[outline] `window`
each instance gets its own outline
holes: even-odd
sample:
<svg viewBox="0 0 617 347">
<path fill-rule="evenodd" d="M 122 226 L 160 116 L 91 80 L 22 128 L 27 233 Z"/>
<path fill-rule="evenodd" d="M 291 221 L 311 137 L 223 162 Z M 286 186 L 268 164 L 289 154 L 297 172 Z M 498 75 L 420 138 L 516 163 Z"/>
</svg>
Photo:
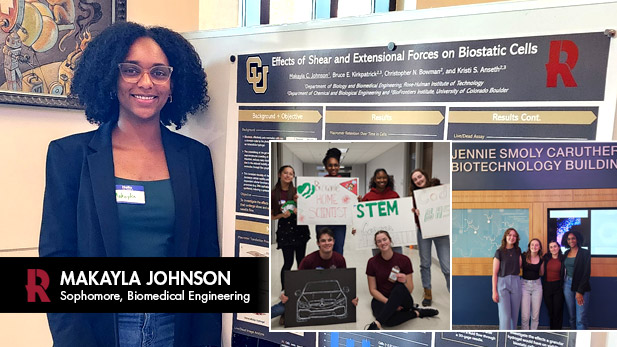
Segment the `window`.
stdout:
<svg viewBox="0 0 617 347">
<path fill-rule="evenodd" d="M 393 11 L 396 11 L 396 0 L 295 0 L 291 1 L 287 0 L 242 0 L 242 22 L 244 26 L 251 26 L 267 24 L 279 24 L 305 22 L 314 19 L 321 19 L 356 16 Z"/>
</svg>

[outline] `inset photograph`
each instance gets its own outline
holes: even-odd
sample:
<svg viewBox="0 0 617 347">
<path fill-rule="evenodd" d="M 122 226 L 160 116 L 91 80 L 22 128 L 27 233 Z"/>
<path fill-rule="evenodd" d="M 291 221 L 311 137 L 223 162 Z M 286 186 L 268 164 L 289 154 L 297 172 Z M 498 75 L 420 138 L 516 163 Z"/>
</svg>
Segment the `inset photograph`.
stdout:
<svg viewBox="0 0 617 347">
<path fill-rule="evenodd" d="M 451 200 L 450 177 L 450 144 L 445 142 L 271 142 L 271 257 L 271 330 L 437 330 L 450 328 L 450 234 Z"/>
<path fill-rule="evenodd" d="M 522 330 L 569 330 L 616 329 L 617 323 L 613 318 L 617 303 L 611 299 L 617 290 L 617 178 L 617 144 L 613 143 L 453 143 L 452 165 L 453 195 L 452 232 L 453 280 L 453 330 L 481 329 Z"/>
</svg>

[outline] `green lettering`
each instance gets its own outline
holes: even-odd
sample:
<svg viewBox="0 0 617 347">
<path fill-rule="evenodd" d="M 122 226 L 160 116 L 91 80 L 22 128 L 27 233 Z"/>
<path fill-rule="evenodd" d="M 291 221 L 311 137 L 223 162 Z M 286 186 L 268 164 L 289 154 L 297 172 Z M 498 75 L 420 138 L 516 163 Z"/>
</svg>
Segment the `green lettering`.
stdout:
<svg viewBox="0 0 617 347">
<path fill-rule="evenodd" d="M 372 207 L 378 203 L 374 202 L 369 202 L 371 203 L 366 203 L 366 205 L 369 209 L 369 216 L 372 217 L 373 217 L 373 211 Z"/>
<path fill-rule="evenodd" d="M 363 218 L 364 216 L 365 215 L 363 210 L 362 209 L 362 205 L 360 204 L 357 205 L 357 209 L 358 215 L 357 213 L 357 218 Z"/>
<path fill-rule="evenodd" d="M 386 209 L 386 203 L 384 201 L 380 201 L 378 205 L 379 216 L 387 216 Z"/>
<path fill-rule="evenodd" d="M 393 213 L 396 215 L 398 215 L 398 208 L 397 201 L 387 201 L 388 205 L 388 214 L 389 216 L 392 212 Z"/>
</svg>

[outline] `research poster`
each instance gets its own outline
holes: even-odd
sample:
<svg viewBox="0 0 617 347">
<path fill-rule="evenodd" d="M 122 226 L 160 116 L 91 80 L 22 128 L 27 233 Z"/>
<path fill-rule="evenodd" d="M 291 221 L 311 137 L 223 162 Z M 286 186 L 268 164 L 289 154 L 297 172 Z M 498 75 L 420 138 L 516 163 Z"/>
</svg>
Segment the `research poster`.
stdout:
<svg viewBox="0 0 617 347">
<path fill-rule="evenodd" d="M 576 332 L 479 332 L 435 332 L 435 347 L 518 347 L 523 346 L 546 347 L 576 347 Z"/>
<path fill-rule="evenodd" d="M 270 140 L 314 140 L 322 138 L 322 108 L 311 106 L 293 106 L 289 107 L 271 106 L 240 106 L 238 112 L 238 149 L 236 191 L 235 257 L 269 257 L 269 218 L 270 214 L 269 199 L 270 194 L 269 161 Z M 270 314 L 252 313 L 233 314 L 233 342 L 241 345 L 245 335 L 287 346 L 315 346 L 315 333 L 298 334 L 290 333 L 269 333 Z"/>
<path fill-rule="evenodd" d="M 334 347 L 347 346 L 370 347 L 405 347 L 409 346 L 420 347 L 432 347 L 433 333 L 429 332 L 341 332 L 319 333 L 318 347 Z"/>
<path fill-rule="evenodd" d="M 390 140 L 447 139 L 451 140 L 532 139 L 596 139 L 598 110 L 604 100 L 610 38 L 600 32 L 556 35 L 500 38 L 484 40 L 428 43 L 372 47 L 259 53 L 238 56 L 237 102 L 256 104 L 309 104 L 322 106 L 324 138 L 330 140 Z M 585 102 L 586 107 L 572 107 L 571 101 Z"/>
</svg>

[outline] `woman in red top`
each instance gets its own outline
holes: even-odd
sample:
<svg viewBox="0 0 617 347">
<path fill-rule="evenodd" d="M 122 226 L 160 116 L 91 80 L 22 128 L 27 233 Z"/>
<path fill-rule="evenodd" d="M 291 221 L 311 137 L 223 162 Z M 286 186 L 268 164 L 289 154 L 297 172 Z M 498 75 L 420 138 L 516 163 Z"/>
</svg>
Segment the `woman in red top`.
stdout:
<svg viewBox="0 0 617 347">
<path fill-rule="evenodd" d="M 563 320 L 564 296 L 563 289 L 564 267 L 562 266 L 564 258 L 559 244 L 555 240 L 549 241 L 549 252 L 544 255 L 544 260 L 543 264 L 544 268 L 543 296 L 549 315 L 550 330 L 561 330 L 563 326 Z"/>
<path fill-rule="evenodd" d="M 394 181 L 393 176 L 389 175 L 386 170 L 382 168 L 379 168 L 375 170 L 374 174 L 370 180 L 369 186 L 370 190 L 369 192 L 365 194 L 361 201 L 370 201 L 401 198 L 393 189 L 394 187 Z M 391 248 L 396 252 L 402 254 L 402 246 L 396 246 Z M 373 255 L 379 254 L 379 250 L 376 248 L 372 248 Z M 352 234 L 356 234 L 356 229 L 352 229 Z"/>
<path fill-rule="evenodd" d="M 421 318 L 434 316 L 438 314 L 438 310 L 431 308 L 419 308 L 415 305 L 411 294 L 413 290 L 412 267 L 411 260 L 407 256 L 393 251 L 391 245 L 392 241 L 388 231 L 380 230 L 375 233 L 374 240 L 379 250 L 378 254 L 368 260 L 366 271 L 368 281 L 369 291 L 372 297 L 371 306 L 375 320 L 367 326 L 367 330 L 380 330 L 383 326 L 392 327 L 417 317 Z"/>
<path fill-rule="evenodd" d="M 370 190 L 362 199 L 362 201 L 369 201 L 391 199 L 399 198 L 399 196 L 393 189 L 394 186 L 393 177 L 389 175 L 385 169 L 381 168 L 375 170 L 373 177 L 371 178 L 369 186 Z"/>
</svg>

